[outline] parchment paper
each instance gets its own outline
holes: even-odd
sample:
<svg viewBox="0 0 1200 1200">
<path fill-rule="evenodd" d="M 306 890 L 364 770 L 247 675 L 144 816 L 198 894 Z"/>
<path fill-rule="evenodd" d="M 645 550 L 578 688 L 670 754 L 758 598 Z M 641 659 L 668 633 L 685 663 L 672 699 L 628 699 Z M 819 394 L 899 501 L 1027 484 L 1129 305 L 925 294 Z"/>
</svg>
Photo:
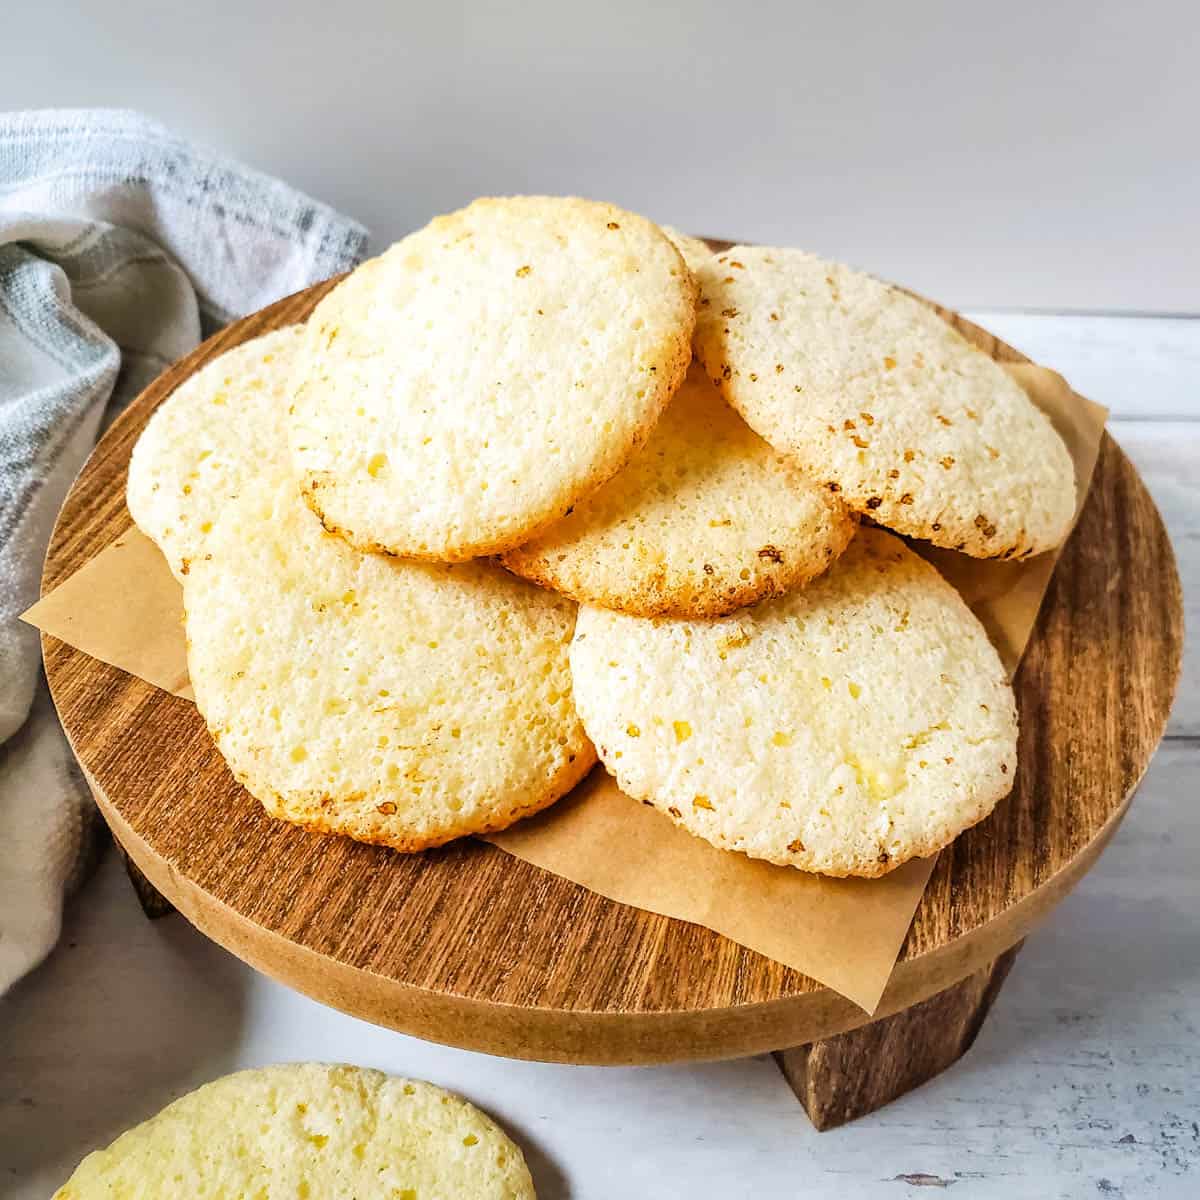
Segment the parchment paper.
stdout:
<svg viewBox="0 0 1200 1200">
<path fill-rule="evenodd" d="M 540 815 L 488 839 L 503 850 L 619 902 L 700 924 L 830 986 L 870 1013 L 877 1007 L 935 860 L 914 860 L 878 880 L 835 880 L 761 862 L 715 848 L 677 828 L 666 817 L 625 797 L 599 767 L 570 795 Z M 156 546 L 133 528 L 24 614 L 24 620 L 90 655 L 190 701 L 182 620 L 181 591 Z M 1058 554 L 1047 554 L 1025 563 L 986 561 L 915 544 L 955 585 L 985 625 L 1011 675 L 1031 633 Z M 1073 394 L 1061 377 L 1043 368 L 1022 365 L 1010 368 L 1066 441 L 1074 460 L 1081 509 L 1097 456 L 1107 411 Z"/>
</svg>

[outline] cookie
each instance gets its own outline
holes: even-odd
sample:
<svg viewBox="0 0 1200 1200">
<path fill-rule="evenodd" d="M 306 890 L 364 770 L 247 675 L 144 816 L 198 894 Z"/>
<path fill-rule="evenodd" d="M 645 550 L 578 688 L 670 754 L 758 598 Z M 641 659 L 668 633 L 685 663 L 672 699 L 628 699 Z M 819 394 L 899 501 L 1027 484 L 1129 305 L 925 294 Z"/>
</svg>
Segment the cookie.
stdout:
<svg viewBox="0 0 1200 1200">
<path fill-rule="evenodd" d="M 515 197 L 483 200 L 432 222 L 350 276 L 322 301 L 308 322 L 304 355 L 297 367 L 289 431 L 294 467 L 308 501 L 325 524 L 358 548 L 417 558 L 452 561 L 504 551 L 526 541 L 615 473 L 647 437 L 687 369 L 695 310 L 695 283 L 677 251 L 655 224 L 614 206 L 572 198 Z"/>
<path fill-rule="evenodd" d="M 188 666 L 196 703 L 233 774 L 270 814 L 317 832 L 334 833 L 408 852 L 435 846 L 460 836 L 497 830 L 552 803 L 577 783 L 595 760 L 573 704 L 567 652 L 576 616 L 574 603 L 517 579 L 489 560 L 451 565 L 401 561 L 359 552 L 325 530 L 298 497 L 291 478 L 271 486 L 246 487 L 183 581 Z"/>
<path fill-rule="evenodd" d="M 645 445 L 619 473 L 534 540 L 502 556 L 503 564 L 516 573 L 580 601 L 643 616 L 714 617 L 797 587 L 824 571 L 845 547 L 854 531 L 854 521 L 840 501 L 778 456 L 721 398 L 698 364 L 693 367 Z"/>
<path fill-rule="evenodd" d="M 861 528 L 834 567 L 806 588 L 716 621 L 646 620 L 594 607 L 581 608 L 571 652 L 576 704 L 604 762 L 623 791 L 668 813 L 678 825 L 716 845 L 761 859 L 831 875 L 879 876 L 913 857 L 931 854 L 989 813 L 1014 782 L 1017 729 L 1015 702 L 999 659 L 974 614 L 932 567 L 885 530 Z"/>
<path fill-rule="evenodd" d="M 797 250 L 737 246 L 700 264 L 701 302 L 695 338 L 696 353 L 722 393 L 756 431 L 852 508 L 897 531 L 979 557 L 1023 558 L 1057 546 L 1069 531 L 1076 503 L 1073 463 L 1061 438 L 1015 380 L 986 354 L 969 343 L 929 306 L 866 275 Z"/>
<path fill-rule="evenodd" d="M 87 1156 L 53 1200 L 110 1200 L 114 1197 L 252 1197 L 268 1200 L 345 1197 L 458 1198 L 465 1200 L 535 1200 L 535 1188 L 521 1151 L 491 1119 L 468 1102 L 428 1083 L 401 1079 L 360 1067 L 302 1063 L 243 1071 L 218 1079 L 180 1098 L 106 1147 Z"/>
<path fill-rule="evenodd" d="M 289 399 L 289 377 L 300 342 L 301 326 L 291 326 L 248 341 L 216 358 L 182 383 L 153 414 L 131 452 L 126 495 L 128 508 L 137 526 L 161 548 L 176 578 L 184 577 L 192 560 L 203 555 L 208 535 L 245 480 L 255 477 L 261 463 L 282 459 L 286 436 L 283 415 Z"/>
</svg>

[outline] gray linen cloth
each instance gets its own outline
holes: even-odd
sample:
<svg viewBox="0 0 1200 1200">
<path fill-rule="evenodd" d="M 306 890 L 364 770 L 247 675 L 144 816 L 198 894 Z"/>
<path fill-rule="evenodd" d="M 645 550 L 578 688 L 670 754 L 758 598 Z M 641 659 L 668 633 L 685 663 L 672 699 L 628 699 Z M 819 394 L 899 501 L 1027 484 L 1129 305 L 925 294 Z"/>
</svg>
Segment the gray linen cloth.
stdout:
<svg viewBox="0 0 1200 1200">
<path fill-rule="evenodd" d="M 53 110 L 0 115 L 0 993 L 42 959 L 58 938 L 63 898 L 81 869 L 94 809 L 58 724 L 41 677 L 38 636 L 16 617 L 36 600 L 44 552 L 59 505 L 104 425 L 163 369 L 224 323 L 358 263 L 366 251 L 364 228 L 274 179 L 186 142 L 137 113 L 107 110 Z"/>
</svg>

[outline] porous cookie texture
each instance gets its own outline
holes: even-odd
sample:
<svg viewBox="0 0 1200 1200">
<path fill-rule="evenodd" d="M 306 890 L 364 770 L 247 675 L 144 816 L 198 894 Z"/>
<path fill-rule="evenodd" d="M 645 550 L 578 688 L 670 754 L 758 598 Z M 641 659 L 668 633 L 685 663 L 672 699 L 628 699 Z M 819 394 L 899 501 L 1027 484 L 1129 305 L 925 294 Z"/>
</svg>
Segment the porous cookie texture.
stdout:
<svg viewBox="0 0 1200 1200">
<path fill-rule="evenodd" d="M 861 528 L 835 566 L 804 589 L 717 621 L 636 618 L 595 607 L 581 608 L 571 652 L 577 706 L 603 760 L 623 791 L 668 813 L 681 826 L 719 846 L 777 863 L 837 876 L 884 874 L 912 857 L 931 854 L 987 815 L 1013 785 L 1018 720 L 1012 690 L 982 627 L 951 586 L 898 539 L 879 528 Z"/>
<path fill-rule="evenodd" d="M 296 496 L 292 480 L 242 493 L 236 521 L 231 514 L 212 533 L 208 553 L 183 580 L 189 670 L 197 705 L 233 774 L 273 815 L 318 832 L 337 833 L 404 851 L 424 849 L 463 835 L 497 830 L 550 804 L 571 788 L 594 763 L 594 752 L 574 709 L 567 653 L 576 615 L 574 603 L 511 576 L 490 560 L 453 565 L 406 562 L 360 553 L 326 530 Z"/>
<path fill-rule="evenodd" d="M 302 1063 L 239 1072 L 214 1081 L 181 1098 L 102 1149 L 87 1156 L 53 1200 L 110 1200 L 114 1198 L 235 1197 L 276 1200 L 388 1197 L 394 1200 L 535 1200 L 535 1190 L 521 1151 L 488 1116 L 463 1099 L 425 1082 L 391 1077 L 378 1071 L 350 1066 Z"/>
<path fill-rule="evenodd" d="M 207 537 L 247 481 L 253 479 L 265 464 L 279 463 L 287 434 L 283 419 L 289 396 L 288 388 L 293 359 L 300 345 L 301 326 L 291 326 L 251 340 L 218 356 L 182 383 L 152 415 L 132 451 L 127 484 L 127 506 L 137 526 L 160 547 L 177 579 L 187 574 L 191 561 L 204 554 Z"/>
<path fill-rule="evenodd" d="M 689 269 L 694 273 L 702 263 L 712 256 L 713 252 L 705 241 L 682 232 L 670 226 L 661 226 L 662 231 L 679 251 Z"/>
<path fill-rule="evenodd" d="M 642 449 L 611 479 L 538 537 L 502 557 L 505 565 L 516 573 L 579 600 L 639 615 L 718 616 L 801 585 L 825 570 L 844 549 L 854 531 L 854 519 L 838 499 L 781 458 L 725 403 L 697 364 L 690 372 Z"/>
<path fill-rule="evenodd" d="M 327 526 L 359 548 L 447 562 L 503 551 L 526 541 L 615 473 L 645 439 L 687 370 L 697 288 L 679 253 L 655 224 L 611 205 L 572 198 L 515 197 L 483 200 L 432 222 L 353 274 L 322 301 L 308 322 L 304 353 L 297 366 L 289 431 L 294 467 L 309 503 Z"/>
<path fill-rule="evenodd" d="M 1069 531 L 1076 505 L 1073 465 L 1063 441 L 1018 383 L 985 353 L 973 346 L 927 305 L 868 276 L 798 250 L 739 246 L 705 261 L 696 269 L 702 292 L 695 338 L 696 353 L 725 397 L 764 438 L 852 508 L 897 531 L 979 557 L 1022 558 L 1057 546 Z"/>
</svg>

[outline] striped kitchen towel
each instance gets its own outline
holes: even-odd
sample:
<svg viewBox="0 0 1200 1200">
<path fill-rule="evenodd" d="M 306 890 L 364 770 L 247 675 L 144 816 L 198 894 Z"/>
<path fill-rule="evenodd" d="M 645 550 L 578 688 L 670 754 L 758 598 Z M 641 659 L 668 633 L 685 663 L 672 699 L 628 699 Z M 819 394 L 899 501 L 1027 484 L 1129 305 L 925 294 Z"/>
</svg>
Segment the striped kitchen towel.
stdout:
<svg viewBox="0 0 1200 1200">
<path fill-rule="evenodd" d="M 135 113 L 106 110 L 54 110 L 0 115 L 0 993 L 45 956 L 58 937 L 63 897 L 80 868 L 93 808 L 40 681 L 38 633 L 16 619 L 37 597 L 41 566 L 53 521 L 68 488 L 103 426 L 156 375 L 223 323 L 356 264 L 366 252 L 366 234 L 362 227 L 278 181 L 175 137 L 160 125 Z"/>
</svg>

